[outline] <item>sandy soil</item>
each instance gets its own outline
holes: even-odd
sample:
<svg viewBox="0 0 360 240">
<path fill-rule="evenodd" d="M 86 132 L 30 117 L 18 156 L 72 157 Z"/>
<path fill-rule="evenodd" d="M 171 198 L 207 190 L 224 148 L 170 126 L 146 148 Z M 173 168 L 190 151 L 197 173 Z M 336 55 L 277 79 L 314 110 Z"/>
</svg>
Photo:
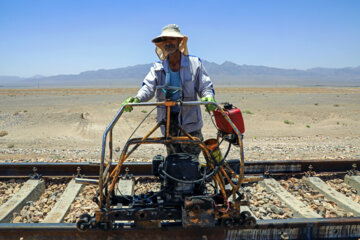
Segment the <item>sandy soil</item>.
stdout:
<svg viewBox="0 0 360 240">
<path fill-rule="evenodd" d="M 294 159 L 343 158 L 360 158 L 360 88 L 235 88 L 216 88 L 216 99 L 218 103 L 231 102 L 242 110 L 246 127 L 244 142 L 246 160 Z M 0 161 L 99 161 L 103 132 L 111 121 L 120 107 L 121 102 L 128 97 L 135 95 L 137 89 L 133 88 L 118 89 L 0 89 L 0 134 Z M 120 118 L 114 130 L 114 148 L 118 147 L 122 149 L 123 145 L 140 122 L 153 109 L 150 107 L 136 108 L 131 114 L 127 113 Z M 151 160 L 153 156 L 159 153 L 165 154 L 165 147 L 158 145 L 142 146 L 132 156 L 134 161 Z M 149 131 L 155 124 L 155 110 L 149 116 L 133 136 L 140 137 Z M 216 132 L 208 114 L 203 111 L 205 126 L 202 131 L 206 139 L 215 136 Z M 239 150 L 234 148 L 229 157 L 238 157 Z M 118 159 L 119 153 L 115 153 L 114 157 Z M 156 132 L 154 136 L 160 136 L 160 132 Z"/>
</svg>

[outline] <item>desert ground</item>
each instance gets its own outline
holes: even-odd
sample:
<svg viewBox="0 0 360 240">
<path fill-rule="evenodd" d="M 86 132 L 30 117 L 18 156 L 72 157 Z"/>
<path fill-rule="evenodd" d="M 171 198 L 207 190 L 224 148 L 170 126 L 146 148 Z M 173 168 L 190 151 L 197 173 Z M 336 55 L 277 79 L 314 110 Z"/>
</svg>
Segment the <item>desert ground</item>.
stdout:
<svg viewBox="0 0 360 240">
<path fill-rule="evenodd" d="M 215 100 L 219 103 L 229 102 L 242 110 L 246 128 L 244 141 L 245 161 L 299 159 L 355 159 L 360 158 L 360 88 L 302 87 L 217 87 Z M 99 161 L 104 131 L 119 109 L 122 101 L 136 94 L 137 88 L 128 88 L 117 89 L 0 89 L 0 161 L 28 162 L 39 161 L 65 162 L 70 161 Z M 156 111 L 151 112 L 152 107 L 141 107 L 122 115 L 114 129 L 113 139 L 115 152 L 114 159 L 118 159 L 120 150 L 144 117 L 149 115 L 132 137 L 142 137 L 155 125 Z M 141 146 L 131 157 L 129 161 L 149 161 L 157 154 L 165 154 L 165 147 L 160 145 Z M 202 111 L 204 121 L 203 134 L 206 139 L 216 137 L 216 131 L 208 113 Z M 229 158 L 239 158 L 239 148 L 233 147 Z M 225 151 L 228 143 L 223 143 L 220 148 Z M 156 131 L 153 136 L 160 136 L 160 132 Z"/>
</svg>

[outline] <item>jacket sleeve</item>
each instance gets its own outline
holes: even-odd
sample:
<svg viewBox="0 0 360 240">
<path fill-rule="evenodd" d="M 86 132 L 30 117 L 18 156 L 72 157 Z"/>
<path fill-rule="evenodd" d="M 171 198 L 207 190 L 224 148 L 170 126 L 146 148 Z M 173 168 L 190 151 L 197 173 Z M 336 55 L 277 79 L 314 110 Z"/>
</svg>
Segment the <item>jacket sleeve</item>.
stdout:
<svg viewBox="0 0 360 240">
<path fill-rule="evenodd" d="M 157 75 L 156 75 L 154 66 L 150 68 L 150 72 L 148 73 L 143 81 L 142 86 L 139 90 L 136 96 L 140 101 L 141 102 L 145 102 L 150 100 L 155 94 L 156 87 L 157 83 Z"/>
<path fill-rule="evenodd" d="M 215 92 L 213 88 L 213 85 L 209 76 L 207 73 L 207 72 L 201 61 L 199 59 L 200 66 L 199 64 L 198 73 L 198 79 L 199 83 L 198 92 L 200 98 L 205 97 L 210 97 L 215 98 Z"/>
</svg>

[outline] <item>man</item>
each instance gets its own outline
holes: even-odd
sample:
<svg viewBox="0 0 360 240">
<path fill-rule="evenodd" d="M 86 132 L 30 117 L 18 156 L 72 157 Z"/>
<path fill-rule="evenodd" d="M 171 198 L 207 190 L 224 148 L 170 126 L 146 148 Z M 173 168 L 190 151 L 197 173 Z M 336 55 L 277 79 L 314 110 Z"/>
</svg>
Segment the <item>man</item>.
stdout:
<svg viewBox="0 0 360 240">
<path fill-rule="evenodd" d="M 187 36 L 181 34 L 178 25 L 171 24 L 164 27 L 161 34 L 152 40 L 156 47 L 155 51 L 161 61 L 154 64 L 145 78 L 142 86 L 135 97 L 131 97 L 122 103 L 122 106 L 128 103 L 135 103 L 148 101 L 156 94 L 157 101 L 162 102 L 168 99 L 175 101 L 197 101 L 197 96 L 201 97 L 201 101 L 206 101 L 215 102 L 214 97 L 214 92 L 212 83 L 199 58 L 194 56 L 189 56 L 187 46 Z M 203 140 L 201 129 L 203 125 L 201 114 L 200 106 L 177 106 L 171 108 L 170 133 L 171 136 L 178 136 L 183 135 L 178 126 L 179 126 L 191 135 Z M 184 152 L 196 155 L 200 155 L 201 149 L 197 145 L 185 144 L 171 144 L 166 146 L 168 155 L 175 153 Z M 157 110 L 157 121 L 159 122 L 166 118 L 166 110 L 164 106 L 160 106 Z M 181 88 L 182 91 L 164 91 L 164 89 L 157 89 L 156 86 L 168 86 L 177 88 Z M 207 111 L 213 111 L 216 107 L 212 105 L 207 105 Z M 132 107 L 129 106 L 124 109 L 128 112 L 132 111 Z M 164 135 L 165 129 L 163 125 L 161 129 Z"/>
</svg>

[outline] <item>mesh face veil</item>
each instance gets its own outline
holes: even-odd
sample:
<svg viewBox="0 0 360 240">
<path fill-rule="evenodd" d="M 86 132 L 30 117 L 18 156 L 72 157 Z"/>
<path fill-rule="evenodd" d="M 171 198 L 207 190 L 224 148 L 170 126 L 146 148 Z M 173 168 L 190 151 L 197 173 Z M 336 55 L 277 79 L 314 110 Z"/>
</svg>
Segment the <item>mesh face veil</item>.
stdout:
<svg viewBox="0 0 360 240">
<path fill-rule="evenodd" d="M 164 60 L 167 56 L 168 53 L 165 51 L 165 47 L 162 41 L 164 37 L 180 38 L 181 40 L 178 48 L 180 52 L 186 56 L 190 53 L 188 53 L 187 43 L 188 37 L 182 34 L 181 34 L 179 26 L 175 24 L 169 24 L 162 29 L 162 33 L 151 41 L 156 45 L 155 51 L 160 60 Z"/>
</svg>

